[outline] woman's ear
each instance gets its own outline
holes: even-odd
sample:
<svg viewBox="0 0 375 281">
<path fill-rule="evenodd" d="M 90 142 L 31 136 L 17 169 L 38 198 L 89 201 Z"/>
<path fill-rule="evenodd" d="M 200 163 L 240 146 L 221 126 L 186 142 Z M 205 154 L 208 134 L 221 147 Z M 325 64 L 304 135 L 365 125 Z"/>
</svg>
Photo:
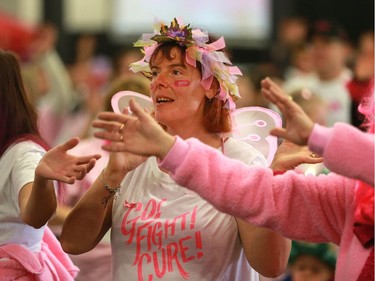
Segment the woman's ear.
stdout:
<svg viewBox="0 0 375 281">
<path fill-rule="evenodd" d="M 207 89 L 205 94 L 207 98 L 211 100 L 212 99 L 218 94 L 219 94 L 220 88 L 219 89 L 219 84 L 216 78 L 214 78 L 210 88 L 208 90 Z"/>
<path fill-rule="evenodd" d="M 207 90 L 205 94 L 206 96 L 209 100 L 213 99 L 216 95 L 216 91 L 215 91 L 211 88 L 208 90 Z"/>
</svg>

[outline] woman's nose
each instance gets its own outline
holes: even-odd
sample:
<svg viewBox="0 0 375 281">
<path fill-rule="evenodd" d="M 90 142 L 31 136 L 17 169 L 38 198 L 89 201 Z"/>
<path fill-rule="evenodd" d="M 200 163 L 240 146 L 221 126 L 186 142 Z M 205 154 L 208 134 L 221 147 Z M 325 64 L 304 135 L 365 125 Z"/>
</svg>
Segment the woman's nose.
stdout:
<svg viewBox="0 0 375 281">
<path fill-rule="evenodd" d="M 160 73 L 152 80 L 150 87 L 167 87 L 168 85 L 167 79 L 165 75 Z"/>
</svg>

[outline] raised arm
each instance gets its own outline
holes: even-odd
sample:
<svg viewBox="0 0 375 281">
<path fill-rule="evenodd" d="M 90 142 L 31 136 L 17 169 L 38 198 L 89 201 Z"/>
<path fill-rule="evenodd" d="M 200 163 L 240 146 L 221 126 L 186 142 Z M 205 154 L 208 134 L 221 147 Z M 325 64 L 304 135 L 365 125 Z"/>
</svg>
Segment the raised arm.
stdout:
<svg viewBox="0 0 375 281">
<path fill-rule="evenodd" d="M 281 88 L 269 78 L 267 78 L 261 81 L 262 89 L 262 94 L 269 100 L 277 106 L 282 113 L 286 124 L 286 128 L 275 128 L 269 132 L 273 135 L 284 138 L 296 144 L 304 146 L 307 145 L 308 139 L 310 135 L 314 125 L 314 123 L 302 109 L 299 105 L 292 101 L 289 96 L 285 94 Z"/>
<path fill-rule="evenodd" d="M 162 127 L 157 123 L 151 115 L 147 113 L 132 99 L 129 102 L 130 108 L 134 115 L 129 115 L 128 112 L 124 112 L 124 114 L 120 114 L 112 112 L 103 112 L 98 115 L 98 120 L 93 121 L 93 126 L 102 130 L 94 132 L 94 136 L 98 138 L 111 141 L 101 147 L 105 150 L 112 152 L 124 151 L 144 156 L 156 156 L 160 158 L 167 154 L 176 139 L 164 131 Z M 116 123 L 123 124 L 121 134 L 119 134 L 118 130 L 113 130 L 112 127 Z"/>
<path fill-rule="evenodd" d="M 145 155 L 155 155 L 163 158 L 163 152 L 158 151 L 161 149 L 167 151 L 169 146 L 174 143 L 174 138 L 168 134 L 155 122 L 153 118 L 142 110 L 133 102 L 131 102 L 131 109 L 135 116 L 130 116 L 126 114 L 102 113 L 98 116 L 100 120 L 95 121 L 94 125 L 102 129 L 101 131 L 95 133 L 95 136 L 113 141 L 104 147 L 111 151 L 129 151 Z M 263 275 L 269 277 L 276 277 L 285 271 L 290 251 L 290 241 L 279 234 L 268 229 L 256 227 L 241 219 L 237 219 L 239 232 L 246 257 L 253 268 Z M 118 135 L 117 131 L 111 129 L 111 124 L 114 122 L 124 123 L 124 128 L 122 138 Z M 120 139 L 124 140 L 121 142 L 115 142 Z"/>
<path fill-rule="evenodd" d="M 325 165 L 332 171 L 348 177 L 362 180 L 374 187 L 374 138 L 373 134 L 366 133 L 348 124 L 341 123 L 337 123 L 331 128 L 327 128 L 313 123 L 300 107 L 287 96 L 278 85 L 268 78 L 262 80 L 262 93 L 280 109 L 286 121 L 286 128 L 276 128 L 271 131 L 271 134 L 281 137 L 300 145 L 308 145 L 310 150 L 323 156 Z"/>
<path fill-rule="evenodd" d="M 112 204 L 117 194 L 121 189 L 121 183 L 126 174 L 141 164 L 146 159 L 129 153 L 120 152 L 118 153 L 111 153 L 106 167 L 98 177 L 91 187 L 85 193 L 71 211 L 64 222 L 60 239 L 64 251 L 71 254 L 78 254 L 86 252 L 95 247 L 110 228 L 112 221 Z M 121 124 L 114 122 L 108 130 L 116 132 L 118 141 Z"/>
<path fill-rule="evenodd" d="M 111 218 L 112 204 L 115 193 L 105 188 L 106 183 L 110 189 L 115 190 L 119 187 L 122 179 L 122 176 L 105 169 L 101 175 L 96 180 L 93 184 L 85 193 L 70 212 L 64 222 L 60 238 L 61 245 L 65 252 L 72 254 L 79 254 L 87 252 L 94 248 L 101 240 L 104 235 L 111 228 Z"/>
<path fill-rule="evenodd" d="M 124 123 L 124 130 L 121 138 L 118 133 L 108 129 L 95 133 L 98 137 L 111 140 L 122 139 L 122 142 L 113 143 L 102 148 L 112 151 L 128 151 L 146 156 L 156 156 L 162 159 L 161 168 L 169 171 L 172 178 L 179 184 L 195 191 L 220 210 L 258 226 L 262 226 L 280 232 L 288 238 L 297 239 L 308 239 L 315 241 L 322 239 L 339 242 L 340 234 L 335 230 L 340 229 L 343 222 L 337 212 L 332 211 L 338 209 L 344 212 L 345 206 L 338 204 L 346 200 L 342 197 L 355 189 L 344 187 L 353 184 L 353 180 L 343 178 L 337 175 L 319 176 L 319 182 L 316 177 L 299 175 L 291 171 L 275 177 L 271 169 L 257 166 L 251 167 L 237 160 L 227 158 L 216 150 L 194 139 L 190 139 L 186 141 L 171 136 L 164 131 L 149 114 L 145 113 L 138 105 L 130 100 L 130 108 L 135 116 L 131 116 L 124 114 L 102 113 L 98 116 L 105 127 L 114 122 Z M 315 212 L 312 220 L 306 220 L 305 217 L 311 217 L 311 211 Z M 323 235 L 322 228 L 326 230 Z"/>
<path fill-rule="evenodd" d="M 336 123 L 332 128 L 328 128 L 315 124 L 309 139 L 308 145 L 311 150 L 314 151 L 323 156 L 326 167 L 336 173 L 352 178 L 361 180 L 374 187 L 374 143 L 375 139 L 373 134 L 363 132 L 349 124 L 341 123 Z"/>
</svg>

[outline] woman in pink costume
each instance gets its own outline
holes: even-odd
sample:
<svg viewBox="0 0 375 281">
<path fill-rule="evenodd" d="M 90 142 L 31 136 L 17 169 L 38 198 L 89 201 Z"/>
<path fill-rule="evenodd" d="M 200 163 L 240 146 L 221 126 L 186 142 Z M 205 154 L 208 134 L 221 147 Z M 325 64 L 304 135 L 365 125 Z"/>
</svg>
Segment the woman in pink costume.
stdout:
<svg viewBox="0 0 375 281">
<path fill-rule="evenodd" d="M 46 146 L 42 140 L 37 128 L 37 115 L 34 108 L 27 99 L 20 73 L 20 67 L 16 56 L 9 52 L 0 50 L 0 159 L 0 260 L 0 280 L 15 280 L 66 281 L 73 280 L 79 269 L 73 265 L 69 258 L 63 251 L 59 243 L 46 224 L 55 212 L 57 203 L 56 192 L 57 188 L 53 180 L 69 183 L 73 183 L 77 179 L 82 179 L 93 166 L 100 155 L 77 157 L 67 154 L 67 151 L 77 145 L 79 140 L 75 138 L 46 152 Z"/>
<path fill-rule="evenodd" d="M 102 113 L 97 125 L 104 130 L 96 136 L 118 141 L 119 136 L 108 130 L 110 122 L 119 122 L 124 124 L 122 142 L 114 142 L 105 149 L 116 151 L 126 151 L 145 156 L 154 155 L 162 159 L 158 162 L 160 168 L 169 171 L 170 176 L 179 184 L 197 192 L 220 210 L 262 227 L 266 227 L 279 232 L 288 238 L 313 242 L 332 242 L 340 246 L 338 256 L 335 280 L 374 280 L 374 249 L 373 245 L 374 223 L 374 149 L 373 95 L 369 97 L 367 103 L 363 103 L 362 109 L 368 116 L 370 133 L 363 132 L 348 124 L 337 123 L 331 128 L 326 128 L 313 123 L 296 103 L 290 100 L 277 85 L 267 78 L 262 82 L 263 94 L 280 108 L 286 120 L 286 129 L 275 129 L 270 133 L 283 137 L 300 145 L 308 145 L 311 150 L 324 157 L 324 163 L 332 171 L 329 175 L 306 176 L 290 171 L 280 174 L 264 167 L 249 167 L 238 161 L 229 159 L 195 139 L 183 140 L 179 137 L 168 135 L 150 116 L 146 114 L 132 101 L 130 107 L 135 116 Z"/>
<path fill-rule="evenodd" d="M 259 273 L 270 277 L 279 275 L 285 270 L 291 243 L 277 233 L 256 227 L 232 216 L 220 212 L 197 194 L 175 183 L 168 174 L 159 168 L 155 156 L 147 159 L 127 153 L 112 153 L 102 173 L 76 205 L 65 221 L 61 236 L 62 247 L 69 253 L 76 254 L 88 251 L 95 247 L 105 233 L 110 229 L 113 258 L 113 280 L 189 280 L 206 281 L 211 280 L 250 281 L 259 280 Z M 145 34 L 136 45 L 145 46 L 145 57 L 132 65 L 132 70 L 143 72 L 151 78 L 150 91 L 154 106 L 154 117 L 169 133 L 185 139 L 192 137 L 198 138 L 207 145 L 229 157 L 237 159 L 249 165 L 267 165 L 262 154 L 246 143 L 230 138 L 224 138 L 223 134 L 231 131 L 230 112 L 238 95 L 235 80 L 238 68 L 230 66 L 230 61 L 222 50 L 225 46 L 223 38 L 211 43 L 206 32 L 182 24 L 174 19 L 169 27 L 160 23 L 153 34 Z M 123 128 L 120 122 L 112 122 L 112 128 L 120 141 Z"/>
</svg>

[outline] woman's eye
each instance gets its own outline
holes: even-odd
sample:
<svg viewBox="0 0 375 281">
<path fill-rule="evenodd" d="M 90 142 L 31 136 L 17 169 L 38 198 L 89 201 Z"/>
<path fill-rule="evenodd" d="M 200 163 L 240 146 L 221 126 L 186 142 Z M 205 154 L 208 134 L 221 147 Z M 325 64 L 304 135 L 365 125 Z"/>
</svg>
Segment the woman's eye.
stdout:
<svg viewBox="0 0 375 281">
<path fill-rule="evenodd" d="M 173 70 L 172 73 L 174 75 L 178 75 L 182 74 L 182 72 L 178 70 Z"/>
<path fill-rule="evenodd" d="M 156 77 L 158 74 L 158 72 L 156 71 L 152 71 L 151 74 L 152 77 Z"/>
</svg>

